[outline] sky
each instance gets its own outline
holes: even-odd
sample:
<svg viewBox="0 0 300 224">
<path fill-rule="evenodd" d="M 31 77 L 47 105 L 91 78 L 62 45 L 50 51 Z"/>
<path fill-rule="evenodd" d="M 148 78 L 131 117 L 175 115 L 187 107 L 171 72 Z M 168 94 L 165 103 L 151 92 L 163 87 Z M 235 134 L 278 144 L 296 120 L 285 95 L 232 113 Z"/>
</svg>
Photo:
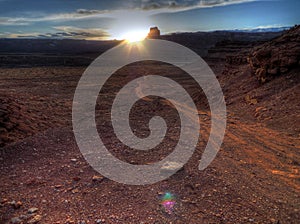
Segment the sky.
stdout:
<svg viewBox="0 0 300 224">
<path fill-rule="evenodd" d="M 289 26 L 300 24 L 300 0 L 169 0 L 167 1 L 159 0 L 44 0 L 0 0 L 0 38 L 65 38 L 94 40 L 123 39 L 126 33 L 139 31 L 146 32 L 153 26 L 158 26 L 162 33 L 207 31 L 222 30 L 263 28 Z"/>
</svg>

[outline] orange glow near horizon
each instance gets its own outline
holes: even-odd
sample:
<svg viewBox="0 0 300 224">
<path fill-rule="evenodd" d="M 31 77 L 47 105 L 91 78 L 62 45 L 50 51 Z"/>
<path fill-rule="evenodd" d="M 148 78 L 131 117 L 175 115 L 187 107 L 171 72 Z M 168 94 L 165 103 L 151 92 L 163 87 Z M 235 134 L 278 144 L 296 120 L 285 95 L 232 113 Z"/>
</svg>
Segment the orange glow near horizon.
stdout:
<svg viewBox="0 0 300 224">
<path fill-rule="evenodd" d="M 122 35 L 122 39 L 124 39 L 128 42 L 130 43 L 142 41 L 146 38 L 148 34 L 148 30 L 138 30 L 134 31 L 131 31 L 126 33 Z"/>
</svg>

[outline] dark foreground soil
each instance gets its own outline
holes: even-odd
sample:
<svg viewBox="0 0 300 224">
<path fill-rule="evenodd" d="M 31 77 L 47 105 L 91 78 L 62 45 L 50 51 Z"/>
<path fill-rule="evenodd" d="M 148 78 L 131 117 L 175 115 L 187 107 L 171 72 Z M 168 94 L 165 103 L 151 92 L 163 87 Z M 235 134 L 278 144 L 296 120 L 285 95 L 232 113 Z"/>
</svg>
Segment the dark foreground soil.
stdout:
<svg viewBox="0 0 300 224">
<path fill-rule="evenodd" d="M 203 95 L 194 88 L 181 72 L 164 64 L 156 65 L 152 63 L 128 66 L 118 73 L 123 81 L 135 74 L 145 75 L 156 73 L 169 75 L 171 68 L 173 77 L 181 79 L 198 103 L 198 107 L 201 123 L 201 138 L 193 156 L 184 168 L 168 179 L 152 185 L 142 186 L 133 186 L 120 184 L 103 177 L 91 168 L 81 155 L 73 135 L 71 123 L 71 110 L 73 95 L 78 81 L 85 67 L 44 67 L 9 69 L 0 69 L 0 81 L 1 110 L 5 114 L 5 130 L 2 130 L 2 147 L 0 153 L 0 223 L 139 223 L 196 223 L 300 223 L 300 180 L 299 167 L 300 163 L 299 108 L 300 90 L 299 71 L 295 70 L 264 85 L 259 84 L 244 65 L 224 67 L 224 62 L 209 62 L 217 75 L 223 89 L 228 110 L 226 135 L 221 149 L 213 163 L 203 171 L 199 171 L 197 167 L 206 143 L 210 129 L 210 113 Z M 122 151 L 118 143 L 110 133 L 106 118 L 99 109 L 97 118 L 99 135 L 104 134 L 107 144 L 115 155 L 126 161 L 133 163 L 152 162 L 159 160 L 172 150 L 173 139 L 166 140 L 157 151 L 148 155 L 131 153 L 126 149 Z M 176 202 L 173 214 L 168 214 L 161 205 L 161 197 L 167 191 L 175 195 Z M 140 103 L 132 117 L 133 122 L 149 112 Z M 166 104 L 158 100 L 158 111 L 172 121 L 178 115 L 160 109 Z M 117 78 L 111 80 L 110 89 L 118 88 L 122 83 Z M 144 99 L 148 104 L 158 99 Z M 171 131 L 176 129 L 176 121 Z"/>
</svg>

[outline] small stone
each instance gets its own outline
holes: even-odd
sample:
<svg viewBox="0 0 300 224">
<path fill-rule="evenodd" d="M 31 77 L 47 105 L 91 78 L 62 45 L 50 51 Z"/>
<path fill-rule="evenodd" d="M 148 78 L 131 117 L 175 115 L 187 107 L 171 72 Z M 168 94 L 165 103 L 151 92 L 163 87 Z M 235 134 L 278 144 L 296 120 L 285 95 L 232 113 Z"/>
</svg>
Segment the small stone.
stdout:
<svg viewBox="0 0 300 224">
<path fill-rule="evenodd" d="M 101 176 L 94 175 L 92 178 L 92 181 L 96 182 L 97 181 L 102 181 L 104 178 Z"/>
<path fill-rule="evenodd" d="M 162 171 L 173 171 L 178 170 L 182 168 L 184 164 L 176 162 L 170 161 L 166 161 L 168 162 L 165 162 L 161 168 Z"/>
<path fill-rule="evenodd" d="M 73 177 L 73 180 L 76 181 L 80 181 L 82 179 L 79 177 Z"/>
<path fill-rule="evenodd" d="M 5 198 L 1 200 L 1 204 L 5 204 L 8 200 Z"/>
<path fill-rule="evenodd" d="M 256 114 L 257 113 L 262 110 L 266 110 L 265 109 L 264 107 L 257 107 L 255 110 Z"/>
<path fill-rule="evenodd" d="M 75 223 L 72 219 L 68 218 L 65 223 L 66 224 L 71 224 Z"/>
<path fill-rule="evenodd" d="M 103 224 L 104 222 L 103 223 L 101 219 L 97 219 L 96 221 L 95 219 L 96 224 Z"/>
<path fill-rule="evenodd" d="M 33 214 L 27 214 L 25 215 L 23 214 L 18 217 L 23 220 L 26 219 L 30 218 L 35 215 Z"/>
<path fill-rule="evenodd" d="M 250 105 L 256 105 L 258 103 L 257 99 L 251 99 L 250 101 Z"/>
<path fill-rule="evenodd" d="M 20 201 L 17 202 L 13 201 L 10 203 L 13 207 L 13 208 L 17 209 L 21 207 L 22 206 L 22 202 Z"/>
<path fill-rule="evenodd" d="M 79 190 L 77 189 L 73 189 L 75 190 L 72 190 L 73 195 L 74 194 L 79 192 Z"/>
<path fill-rule="evenodd" d="M 267 72 L 266 71 L 264 68 L 258 68 L 255 72 L 255 73 L 258 78 L 265 77 Z"/>
<path fill-rule="evenodd" d="M 35 215 L 32 219 L 28 221 L 28 224 L 35 224 L 39 222 L 42 218 L 42 216 L 40 215 Z"/>
<path fill-rule="evenodd" d="M 277 68 L 271 68 L 273 69 L 268 69 L 267 72 L 272 75 L 277 75 L 279 71 L 279 69 Z"/>
<path fill-rule="evenodd" d="M 22 221 L 19 217 L 15 217 L 13 218 L 9 221 L 13 224 L 21 223 Z"/>
<path fill-rule="evenodd" d="M 39 208 L 33 207 L 29 209 L 28 208 L 28 213 L 31 214 L 35 213 L 39 210 L 37 209 Z"/>
<path fill-rule="evenodd" d="M 77 159 L 73 158 L 70 160 L 73 162 L 77 162 Z"/>
<path fill-rule="evenodd" d="M 283 74 L 288 72 L 289 70 L 289 69 L 285 67 L 281 67 L 280 69 L 280 73 L 282 73 Z"/>
</svg>

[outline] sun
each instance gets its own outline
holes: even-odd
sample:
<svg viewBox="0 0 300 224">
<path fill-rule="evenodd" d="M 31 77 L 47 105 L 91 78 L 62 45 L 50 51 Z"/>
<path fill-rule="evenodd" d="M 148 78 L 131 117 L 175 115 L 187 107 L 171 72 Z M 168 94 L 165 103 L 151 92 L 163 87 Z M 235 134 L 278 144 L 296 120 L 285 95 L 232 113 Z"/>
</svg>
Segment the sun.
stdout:
<svg viewBox="0 0 300 224">
<path fill-rule="evenodd" d="M 147 37 L 148 33 L 148 31 L 146 30 L 138 30 L 134 31 L 131 31 L 124 34 L 122 39 L 124 39 L 128 42 L 130 43 L 142 41 Z"/>
</svg>

